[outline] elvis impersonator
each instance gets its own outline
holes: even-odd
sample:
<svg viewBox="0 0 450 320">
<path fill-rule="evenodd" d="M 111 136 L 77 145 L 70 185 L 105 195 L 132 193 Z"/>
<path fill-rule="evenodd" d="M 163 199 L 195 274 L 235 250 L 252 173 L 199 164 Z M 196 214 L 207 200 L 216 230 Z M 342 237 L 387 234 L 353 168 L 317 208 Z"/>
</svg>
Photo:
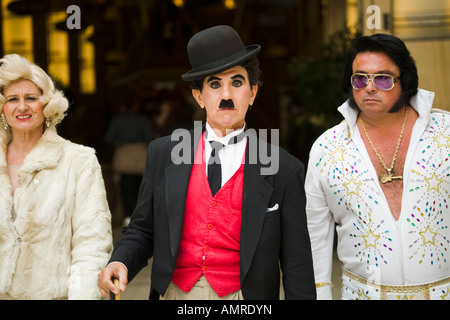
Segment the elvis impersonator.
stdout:
<svg viewBox="0 0 450 320">
<path fill-rule="evenodd" d="M 119 278 L 121 292 L 127 285 L 153 256 L 150 299 L 266 299 L 275 300 L 280 298 L 280 268 L 282 272 L 285 299 L 316 299 L 310 242 L 305 213 L 304 166 L 300 161 L 280 148 L 276 148 L 279 164 L 273 172 L 262 170 L 268 164 L 259 160 L 258 148 L 263 144 L 266 151 L 271 147 L 247 133 L 245 122 L 246 113 L 255 100 L 259 87 L 259 64 L 256 56 L 260 51 L 260 45 L 244 46 L 237 32 L 229 26 L 216 26 L 202 31 L 193 36 L 188 44 L 188 54 L 192 70 L 182 75 L 183 80 L 191 82 L 192 93 L 201 108 L 206 109 L 206 124 L 194 135 L 197 130 L 192 130 L 188 161 L 181 162 L 173 156 L 180 152 L 172 152 L 179 142 L 167 137 L 155 140 L 149 145 L 146 165 L 137 205 L 129 225 L 116 245 L 109 264 L 98 276 L 98 286 L 104 296 L 119 292 L 110 279 Z"/>
<path fill-rule="evenodd" d="M 327 131 L 316 141 L 311 150 L 306 180 L 307 214 L 312 247 L 318 299 L 331 299 L 331 277 L 334 229 L 337 233 L 337 254 L 343 266 L 342 279 L 342 299 L 399 299 L 403 300 L 450 299 L 450 113 L 432 108 L 434 94 L 418 88 L 418 78 L 416 65 L 403 41 L 391 35 L 377 34 L 372 36 L 357 38 L 348 54 L 344 72 L 343 89 L 351 97 L 339 109 L 346 120 Z"/>
</svg>

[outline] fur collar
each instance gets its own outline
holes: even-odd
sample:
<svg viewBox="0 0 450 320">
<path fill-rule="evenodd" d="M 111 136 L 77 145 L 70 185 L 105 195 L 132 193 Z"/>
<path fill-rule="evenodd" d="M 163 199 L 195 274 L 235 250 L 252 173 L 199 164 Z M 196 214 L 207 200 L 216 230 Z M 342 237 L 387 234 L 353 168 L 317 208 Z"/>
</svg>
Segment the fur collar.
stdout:
<svg viewBox="0 0 450 320">
<path fill-rule="evenodd" d="M 39 171 L 44 169 L 56 167 L 62 155 L 63 143 L 66 141 L 58 135 L 55 130 L 47 129 L 46 131 L 36 145 L 26 157 L 23 165 L 21 169 L 21 172 L 31 173 Z M 1 141 L 2 148 L 0 148 L 0 170 L 4 172 L 4 169 L 7 173 L 6 153 L 7 147 L 5 141 Z"/>
</svg>

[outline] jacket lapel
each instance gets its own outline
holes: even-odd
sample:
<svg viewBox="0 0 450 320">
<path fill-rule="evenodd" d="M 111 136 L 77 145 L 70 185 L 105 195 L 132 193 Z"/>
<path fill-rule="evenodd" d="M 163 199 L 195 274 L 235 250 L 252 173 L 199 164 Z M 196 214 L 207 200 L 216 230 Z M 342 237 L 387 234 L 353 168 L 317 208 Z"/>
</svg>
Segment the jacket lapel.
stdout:
<svg viewBox="0 0 450 320">
<path fill-rule="evenodd" d="M 250 163 L 249 153 L 257 151 L 256 149 L 250 150 L 254 146 L 247 144 L 246 159 L 244 170 L 243 203 L 242 208 L 241 237 L 240 249 L 241 284 L 248 271 L 259 241 L 262 228 L 264 223 L 266 212 L 272 195 L 273 189 L 267 180 L 267 176 L 261 174 L 261 169 L 263 166 L 258 159 L 257 163 Z"/>
<path fill-rule="evenodd" d="M 185 203 L 192 167 L 192 165 L 186 164 L 181 164 L 177 165 L 173 164 L 166 169 L 166 207 L 168 216 L 171 252 L 174 259 L 176 257 L 181 237 L 184 215 Z"/>
<path fill-rule="evenodd" d="M 173 259 L 176 259 L 179 247 L 184 219 L 184 215 L 186 199 L 195 153 L 196 152 L 199 140 L 203 131 L 202 127 L 197 128 L 189 131 L 189 136 L 191 140 L 190 158 L 190 162 L 178 164 L 172 163 L 165 171 L 165 198 L 169 227 L 169 237 L 171 252 Z"/>
</svg>

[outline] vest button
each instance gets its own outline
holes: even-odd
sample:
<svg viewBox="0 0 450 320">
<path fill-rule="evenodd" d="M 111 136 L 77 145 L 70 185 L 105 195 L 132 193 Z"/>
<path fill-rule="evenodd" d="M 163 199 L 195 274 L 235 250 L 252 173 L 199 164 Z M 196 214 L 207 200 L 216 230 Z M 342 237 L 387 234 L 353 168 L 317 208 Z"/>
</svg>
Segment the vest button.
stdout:
<svg viewBox="0 0 450 320">
<path fill-rule="evenodd" d="M 209 246 L 205 246 L 204 250 L 205 248 L 205 251 L 209 251 L 210 247 L 209 249 Z"/>
<path fill-rule="evenodd" d="M 208 224 L 208 229 L 212 229 L 213 227 L 213 225 L 212 224 Z"/>
<path fill-rule="evenodd" d="M 207 271 L 208 267 L 207 269 L 207 266 L 203 266 L 202 269 L 203 271 Z"/>
<path fill-rule="evenodd" d="M 217 206 L 217 202 L 216 201 L 212 201 L 211 205 L 214 207 Z"/>
</svg>

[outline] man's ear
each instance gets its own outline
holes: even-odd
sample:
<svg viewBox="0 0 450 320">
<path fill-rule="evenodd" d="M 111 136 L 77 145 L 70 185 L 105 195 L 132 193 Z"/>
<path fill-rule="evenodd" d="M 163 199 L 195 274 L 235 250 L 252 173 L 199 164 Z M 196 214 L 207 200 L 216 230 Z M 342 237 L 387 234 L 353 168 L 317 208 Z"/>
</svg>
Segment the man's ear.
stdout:
<svg viewBox="0 0 450 320">
<path fill-rule="evenodd" d="M 196 89 L 192 89 L 192 94 L 195 99 L 201 108 L 204 109 L 205 106 L 204 105 L 202 93 L 200 90 Z"/>
<path fill-rule="evenodd" d="M 251 106 L 253 105 L 258 93 L 259 86 L 257 85 L 253 85 L 251 88 L 251 95 L 249 103 L 250 107 Z"/>
</svg>

